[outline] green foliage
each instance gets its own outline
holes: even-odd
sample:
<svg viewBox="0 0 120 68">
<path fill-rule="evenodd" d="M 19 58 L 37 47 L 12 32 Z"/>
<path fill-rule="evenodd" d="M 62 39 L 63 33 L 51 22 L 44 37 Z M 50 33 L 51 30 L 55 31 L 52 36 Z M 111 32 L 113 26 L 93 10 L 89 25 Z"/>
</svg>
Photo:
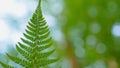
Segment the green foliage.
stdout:
<svg viewBox="0 0 120 68">
<path fill-rule="evenodd" d="M 65 8 L 63 12 L 65 19 L 66 17 L 65 23 L 67 23 L 63 26 L 62 27 L 64 31 L 65 37 L 70 41 L 72 45 L 71 46 L 75 48 L 74 52 L 78 61 L 79 61 L 78 64 L 81 65 L 77 68 L 90 68 L 88 67 L 95 68 L 90 66 L 93 66 L 91 65 L 96 63 L 96 61 L 101 60 L 104 62 L 105 62 L 106 66 L 110 66 L 108 65 L 107 64 L 111 62 L 111 57 L 116 59 L 115 61 L 118 66 L 118 68 L 120 68 L 120 63 L 119 56 L 120 58 L 119 52 L 120 54 L 120 49 L 119 44 L 120 46 L 119 39 L 120 38 L 119 36 L 115 36 L 113 30 L 114 26 L 120 24 L 120 0 L 71 0 L 64 0 L 65 2 Z M 96 27 L 91 26 L 93 25 L 97 25 Z M 92 42 L 94 42 L 94 44 L 89 44 Z M 95 32 L 91 31 L 94 30 L 95 30 Z M 99 30 L 96 29 L 99 28 Z M 114 68 L 116 67 L 111 67 Z M 101 44 L 102 42 L 102 46 Z M 112 65 L 111 63 L 110 65 Z"/>
<path fill-rule="evenodd" d="M 9 58 L 10 59 L 16 63 L 17 64 L 21 65 L 22 67 L 29 68 L 37 68 L 45 66 L 49 67 L 48 66 L 48 65 L 55 62 L 59 60 L 58 58 L 50 59 L 49 57 L 54 51 L 55 53 L 55 49 L 51 48 L 52 49 L 54 50 L 50 50 L 50 47 L 52 47 L 53 41 L 51 37 L 50 36 L 50 32 L 45 20 L 43 17 L 40 4 L 41 4 L 41 0 L 39 0 L 39 2 L 36 10 L 29 22 L 27 26 L 27 29 L 26 29 L 24 34 L 23 32 L 24 38 L 21 38 L 22 42 L 18 42 L 18 44 L 16 46 L 17 51 L 25 58 L 23 58 L 11 55 L 7 53 L 7 55 Z M 14 68 L 14 66 L 11 66 L 5 63 L 0 62 L 1 65 L 5 68 Z"/>
</svg>

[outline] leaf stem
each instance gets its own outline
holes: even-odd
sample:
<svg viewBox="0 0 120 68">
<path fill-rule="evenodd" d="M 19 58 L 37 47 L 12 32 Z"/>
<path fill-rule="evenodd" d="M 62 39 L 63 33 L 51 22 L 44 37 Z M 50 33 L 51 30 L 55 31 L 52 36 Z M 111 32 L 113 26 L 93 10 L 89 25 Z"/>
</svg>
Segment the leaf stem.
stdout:
<svg viewBox="0 0 120 68">
<path fill-rule="evenodd" d="M 38 7 L 42 6 L 41 5 L 41 0 L 39 0 L 38 3 Z"/>
</svg>

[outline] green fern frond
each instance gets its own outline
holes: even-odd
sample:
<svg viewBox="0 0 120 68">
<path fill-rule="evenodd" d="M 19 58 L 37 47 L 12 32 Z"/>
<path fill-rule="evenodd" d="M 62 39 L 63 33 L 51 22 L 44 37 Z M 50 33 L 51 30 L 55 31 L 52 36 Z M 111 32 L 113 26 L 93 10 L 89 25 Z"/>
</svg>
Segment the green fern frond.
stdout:
<svg viewBox="0 0 120 68">
<path fill-rule="evenodd" d="M 0 65 L 1 63 L 2 67 L 7 68 L 16 68 L 14 67 L 4 63 L 0 62 Z"/>
<path fill-rule="evenodd" d="M 23 58 L 10 55 L 11 54 L 7 54 L 8 57 L 17 64 L 18 64 L 26 68 L 39 68 L 43 66 L 48 66 L 50 64 L 55 62 L 59 60 L 59 58 L 51 59 L 47 58 L 56 51 L 54 50 L 56 49 L 49 50 L 49 48 L 53 45 L 53 41 L 51 37 L 50 36 L 49 26 L 48 28 L 46 21 L 43 17 L 40 4 L 41 0 L 39 0 L 39 2 L 36 11 L 35 9 L 35 13 L 33 13 L 33 15 L 29 22 L 28 21 L 27 29 L 25 29 L 25 33 L 23 33 L 24 37 L 25 38 L 21 38 L 22 42 L 18 42 L 17 46 L 16 44 L 16 49 L 23 57 Z M 0 63 L 4 68 L 13 68 L 13 67 L 1 62 Z M 44 49 L 45 50 L 48 49 L 46 53 L 46 50 L 44 53 Z"/>
<path fill-rule="evenodd" d="M 20 66 L 27 67 L 30 63 L 30 62 L 21 58 L 17 57 L 7 54 L 7 55 L 10 59 L 16 63 L 22 65 Z"/>
</svg>

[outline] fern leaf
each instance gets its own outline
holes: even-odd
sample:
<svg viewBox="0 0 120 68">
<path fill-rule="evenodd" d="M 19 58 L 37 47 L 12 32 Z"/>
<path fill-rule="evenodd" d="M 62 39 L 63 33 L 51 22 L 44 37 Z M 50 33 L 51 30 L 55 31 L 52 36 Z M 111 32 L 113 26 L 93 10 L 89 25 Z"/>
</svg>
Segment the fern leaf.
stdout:
<svg viewBox="0 0 120 68">
<path fill-rule="evenodd" d="M 23 44 L 19 42 L 18 43 L 18 44 L 20 47 L 28 52 L 32 52 L 33 50 L 34 49 L 30 47 Z M 17 45 L 16 44 L 16 46 L 17 46 Z"/>
<path fill-rule="evenodd" d="M 31 36 L 25 33 L 23 33 L 24 37 L 30 40 L 31 41 L 35 41 L 34 37 Z"/>
<path fill-rule="evenodd" d="M 31 59 L 31 54 L 27 52 L 22 49 L 17 45 L 16 44 L 16 48 L 19 53 L 25 58 L 30 61 Z"/>
<path fill-rule="evenodd" d="M 55 50 L 55 49 L 48 52 L 39 54 L 38 57 L 39 58 L 44 58 L 50 56 Z"/>
<path fill-rule="evenodd" d="M 8 59 L 10 59 L 17 64 L 18 64 L 26 68 L 39 68 L 43 66 L 48 66 L 50 64 L 55 62 L 59 60 L 60 59 L 49 59 L 49 56 L 53 54 L 55 51 L 55 49 L 51 50 L 48 49 L 51 47 L 53 44 L 52 36 L 51 38 L 50 35 L 49 26 L 48 28 L 47 23 L 42 14 L 41 7 L 40 2 L 41 4 L 41 0 L 39 0 L 38 5 L 32 17 L 28 23 L 28 24 L 25 30 L 25 33 L 23 33 L 24 37 L 25 38 L 21 38 L 22 42 L 18 42 L 17 46 L 16 44 L 16 49 L 20 55 L 22 55 L 24 58 L 13 56 L 9 54 L 6 55 L 10 58 Z M 2 63 L 0 63 L 1 65 L 6 66 L 7 66 L 6 64 Z M 48 48 L 47 52 L 44 52 L 45 49 L 46 51 L 46 48 L 47 50 Z"/>
<path fill-rule="evenodd" d="M 40 33 L 38 34 L 44 34 L 45 32 L 49 32 L 49 29 L 47 28 L 38 32 Z"/>
<path fill-rule="evenodd" d="M 32 32 L 27 29 L 26 30 L 25 29 L 26 33 L 32 36 L 35 36 L 35 33 Z"/>
<path fill-rule="evenodd" d="M 27 29 L 33 32 L 37 31 L 33 28 L 29 26 L 27 26 Z"/>
<path fill-rule="evenodd" d="M 52 38 L 51 37 L 44 40 L 39 41 L 39 45 L 44 44 L 47 42 L 47 43 L 52 41 Z"/>
<path fill-rule="evenodd" d="M 50 47 L 51 45 L 52 47 L 53 42 L 52 41 L 46 44 L 43 45 L 45 46 L 40 46 L 38 47 L 39 51 L 41 51 L 45 49 Z"/>
<path fill-rule="evenodd" d="M 14 67 L 9 65 L 2 62 L 0 62 L 0 65 L 1 63 L 2 67 L 7 68 L 16 68 Z"/>
<path fill-rule="evenodd" d="M 59 60 L 60 59 L 50 59 L 48 60 L 42 60 L 38 61 L 40 62 L 40 64 L 37 64 L 41 67 L 42 66 L 46 66 L 47 65 L 55 62 Z M 41 63 L 41 62 L 42 62 L 43 63 Z"/>
<path fill-rule="evenodd" d="M 35 29 L 36 27 L 36 25 L 34 23 L 30 22 L 28 22 L 28 25 Z"/>
<path fill-rule="evenodd" d="M 46 32 L 45 34 L 40 33 L 42 34 L 38 37 L 41 39 L 46 39 L 50 34 L 50 32 Z"/>
<path fill-rule="evenodd" d="M 28 40 L 21 38 L 22 41 L 26 44 L 32 46 L 34 46 L 34 43 Z"/>
<path fill-rule="evenodd" d="M 7 54 L 8 57 L 13 61 L 18 64 L 19 64 L 24 67 L 28 67 L 25 65 L 29 65 L 31 63 L 27 61 L 18 57 L 17 57 Z"/>
</svg>

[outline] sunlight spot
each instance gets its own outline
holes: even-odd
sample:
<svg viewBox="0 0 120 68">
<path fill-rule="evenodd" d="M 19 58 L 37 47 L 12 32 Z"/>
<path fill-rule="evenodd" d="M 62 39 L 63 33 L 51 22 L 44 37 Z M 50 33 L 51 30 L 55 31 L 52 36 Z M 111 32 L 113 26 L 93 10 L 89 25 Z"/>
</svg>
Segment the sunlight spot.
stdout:
<svg viewBox="0 0 120 68">
<path fill-rule="evenodd" d="M 53 33 L 51 33 L 54 40 L 58 41 L 60 41 L 58 42 L 63 41 L 63 37 L 62 33 L 59 29 L 55 29 L 51 31 Z M 56 38 L 56 36 L 57 36 L 57 37 Z"/>
<path fill-rule="evenodd" d="M 81 38 L 76 38 L 74 42 L 72 43 L 76 46 L 75 47 L 79 48 L 80 46 L 84 46 L 84 40 Z M 79 42 L 79 46 L 78 44 Z"/>
<path fill-rule="evenodd" d="M 4 41 L 8 38 L 9 34 L 10 31 L 8 26 L 4 20 L 0 20 L 0 41 Z"/>
<path fill-rule="evenodd" d="M 3 43 L 1 44 L 0 45 L 0 53 L 4 53 L 3 54 L 6 52 L 7 46 L 8 45 L 7 42 L 3 42 L 5 41 L 1 42 L 0 43 Z"/>
<path fill-rule="evenodd" d="M 16 31 L 17 32 L 13 32 L 11 36 L 11 40 L 13 44 L 18 44 L 16 43 L 21 41 L 20 38 L 22 36 L 21 33 L 20 33 Z"/>
<path fill-rule="evenodd" d="M 106 48 L 105 44 L 101 43 L 100 43 L 96 46 L 96 50 L 99 54 L 103 54 L 106 50 Z"/>
<path fill-rule="evenodd" d="M 93 66 L 93 68 L 106 68 L 106 65 L 104 61 L 102 60 L 97 60 Z"/>
<path fill-rule="evenodd" d="M 25 4 L 19 4 L 17 2 L 15 7 L 13 7 L 12 12 L 12 14 L 17 15 L 15 16 L 21 17 L 25 16 L 26 13 L 27 15 L 28 10 L 27 12 L 27 8 Z"/>
<path fill-rule="evenodd" d="M 72 68 L 72 65 L 68 59 L 64 58 L 63 59 L 62 61 L 65 61 L 63 62 L 62 63 L 61 65 L 61 68 Z"/>
<path fill-rule="evenodd" d="M 61 3 L 56 2 L 56 3 L 52 5 L 51 10 L 55 15 L 56 13 L 56 15 L 61 13 L 63 9 L 63 5 L 59 4 Z M 56 10 L 57 8 L 57 12 Z"/>
<path fill-rule="evenodd" d="M 112 33 L 115 37 L 116 36 L 120 36 L 120 24 L 115 24 L 114 26 L 113 24 Z"/>
<path fill-rule="evenodd" d="M 75 55 L 80 58 L 81 58 L 85 57 L 86 53 L 84 48 L 80 47 L 78 48 L 76 48 L 75 51 Z"/>
<path fill-rule="evenodd" d="M 105 62 L 106 61 L 100 60 L 96 60 L 98 61 L 94 62 L 91 64 L 85 67 L 86 68 L 107 68 Z"/>
<path fill-rule="evenodd" d="M 45 15 L 45 20 L 46 18 L 47 23 L 49 26 L 51 28 L 56 26 L 56 18 L 54 16 L 50 15 Z"/>
<path fill-rule="evenodd" d="M 93 35 L 89 35 L 86 39 L 86 43 L 90 49 L 94 48 L 97 42 L 97 38 Z"/>
<path fill-rule="evenodd" d="M 101 28 L 99 24 L 95 22 L 91 24 L 90 25 L 90 31 L 95 34 L 99 33 Z"/>
<path fill-rule="evenodd" d="M 88 9 L 88 14 L 91 18 L 95 18 L 98 14 L 98 9 L 95 7 L 93 6 Z"/>
<path fill-rule="evenodd" d="M 27 8 L 25 4 L 21 3 L 15 2 L 15 0 L 1 0 L 0 5 L 0 15 L 2 15 L 11 14 L 19 17 L 23 17 L 27 12 Z"/>
</svg>

